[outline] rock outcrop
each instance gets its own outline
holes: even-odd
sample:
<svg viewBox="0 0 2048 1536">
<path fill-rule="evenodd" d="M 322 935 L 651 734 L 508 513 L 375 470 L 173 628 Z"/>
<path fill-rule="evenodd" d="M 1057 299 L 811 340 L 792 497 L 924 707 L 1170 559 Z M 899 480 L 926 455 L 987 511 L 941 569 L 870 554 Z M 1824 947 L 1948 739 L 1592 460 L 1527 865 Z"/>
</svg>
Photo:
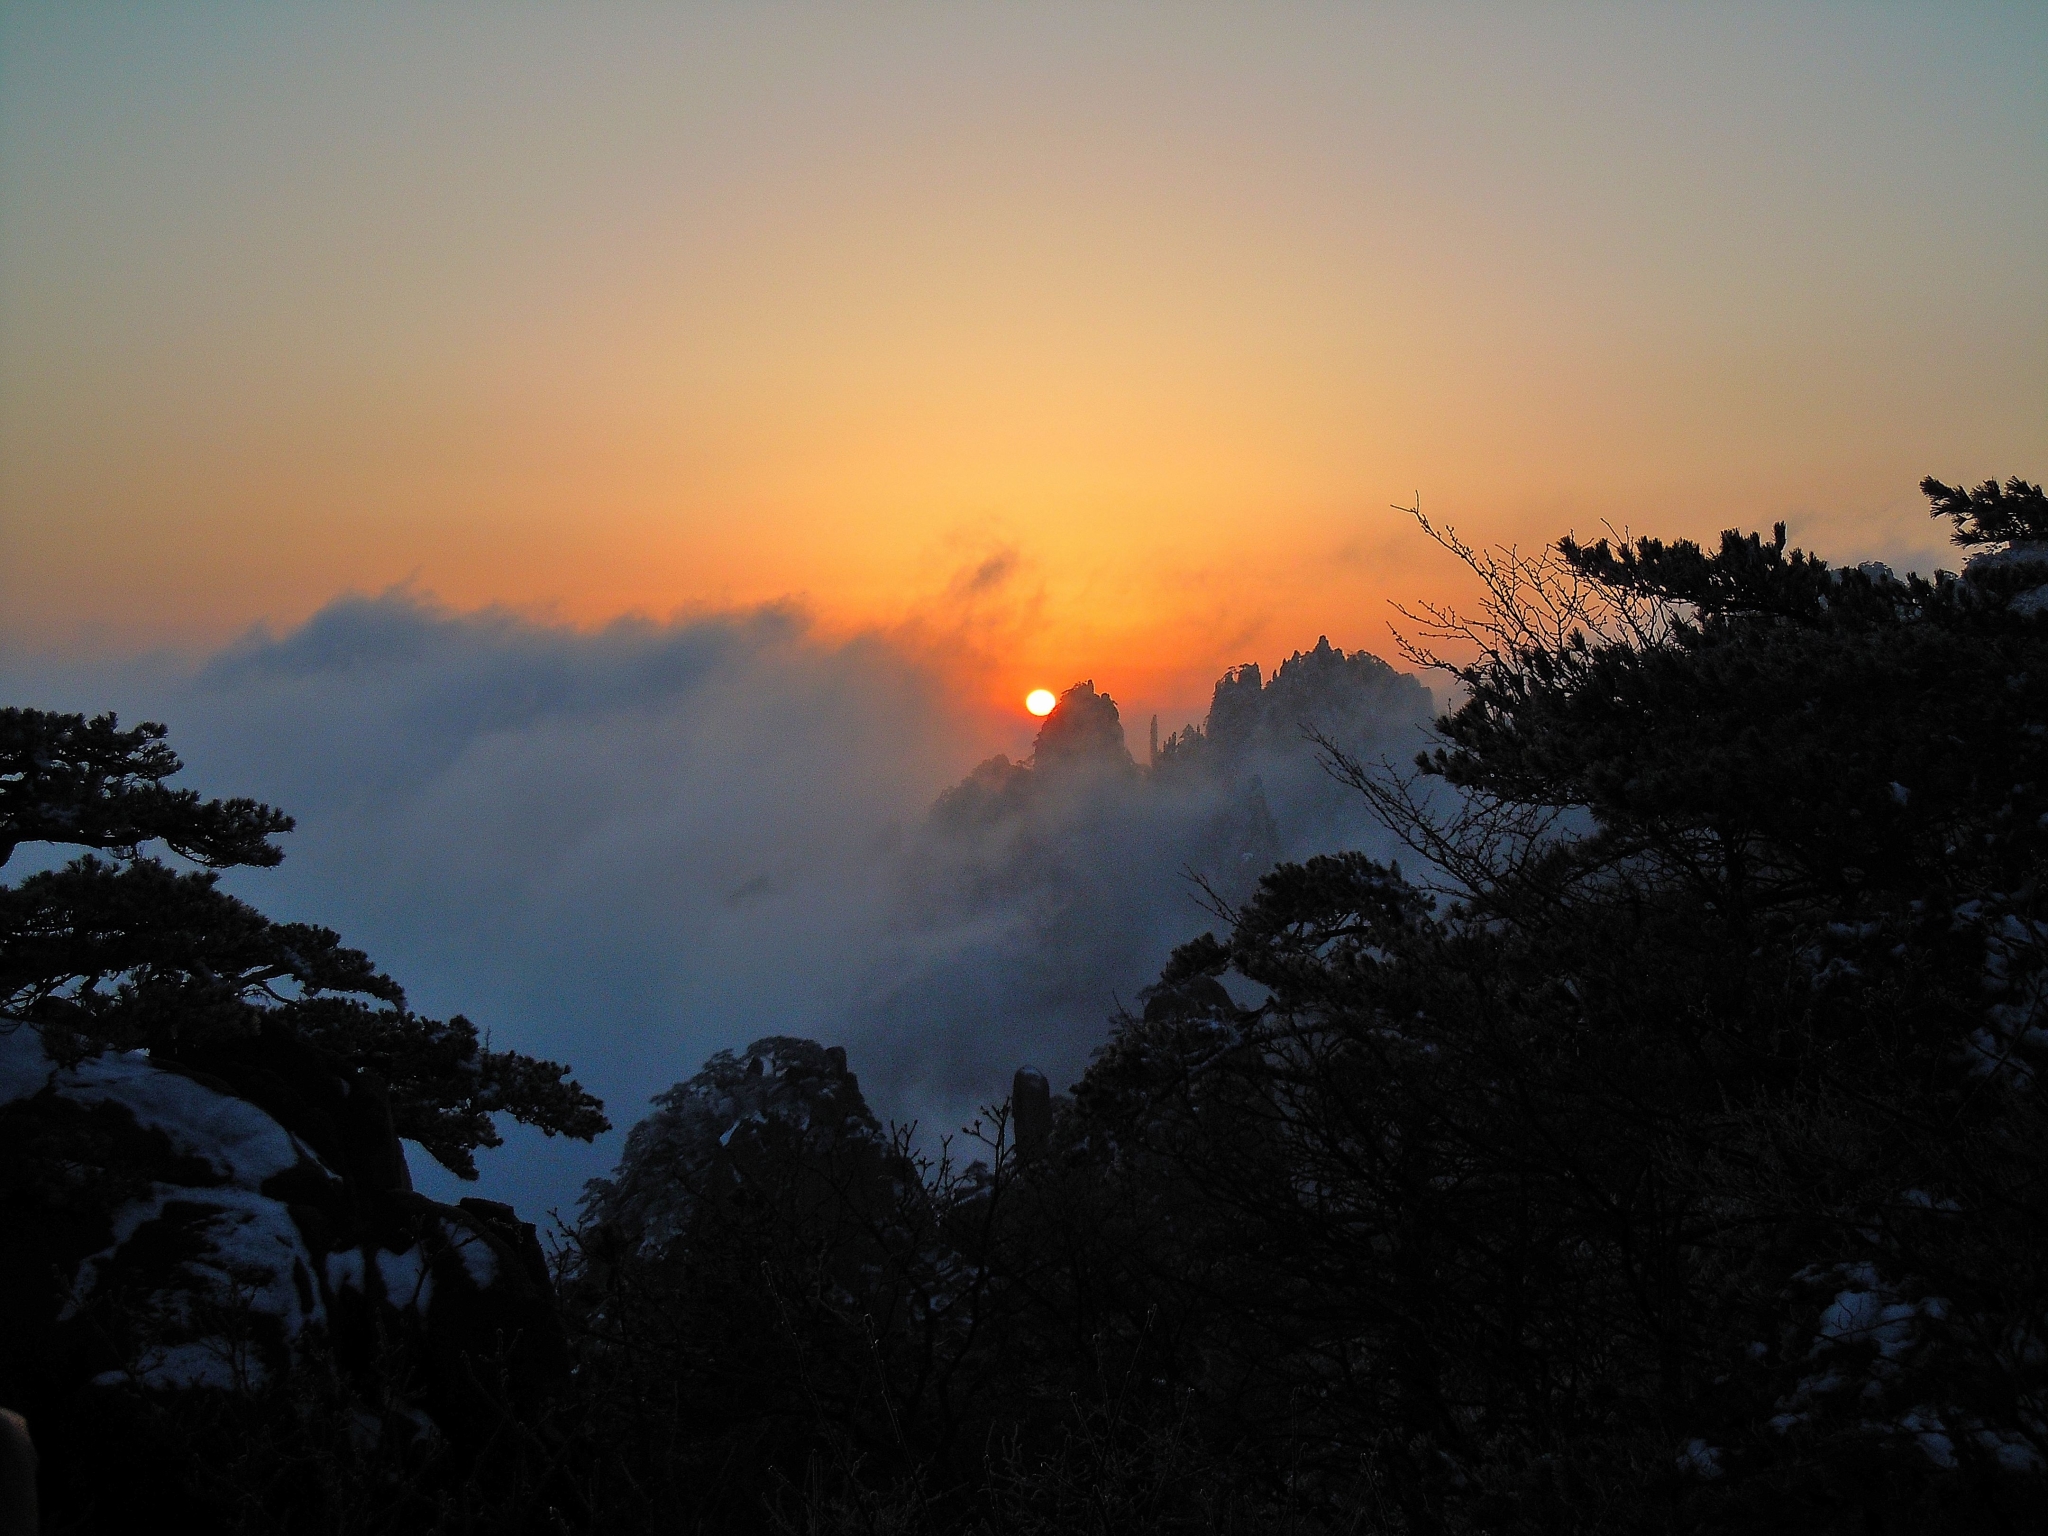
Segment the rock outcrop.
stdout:
<svg viewBox="0 0 2048 1536">
<path fill-rule="evenodd" d="M 0 1033 L 0 1300 L 10 1321 L 0 1348 L 0 1400 L 25 1411 L 43 1453 L 45 1488 L 61 1485 L 107 1514 L 135 1490 L 90 1487 L 113 1449 L 103 1443 L 107 1426 L 137 1420 L 136 1405 L 175 1394 L 258 1394 L 305 1367 L 329 1374 L 357 1401 L 361 1433 L 436 1444 L 461 1454 L 532 1411 L 567 1379 L 568 1349 L 536 1232 L 508 1207 L 479 1199 L 445 1206 L 413 1192 L 381 1082 L 285 1036 L 269 1033 L 184 1064 L 116 1051 L 67 1063 L 52 1058 L 33 1026 Z"/>
</svg>

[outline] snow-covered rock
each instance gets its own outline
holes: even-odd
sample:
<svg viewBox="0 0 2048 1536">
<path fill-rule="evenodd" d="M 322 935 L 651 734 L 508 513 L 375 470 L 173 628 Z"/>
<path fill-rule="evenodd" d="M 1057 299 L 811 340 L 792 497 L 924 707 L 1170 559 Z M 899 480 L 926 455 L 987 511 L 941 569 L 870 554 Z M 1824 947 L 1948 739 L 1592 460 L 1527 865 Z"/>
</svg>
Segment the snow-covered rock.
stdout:
<svg viewBox="0 0 2048 1536">
<path fill-rule="evenodd" d="M 89 1394 L 256 1389 L 316 1357 L 371 1392 L 399 1422 L 463 1444 L 503 1420 L 505 1401 L 485 1401 L 477 1381 L 509 1382 L 514 1399 L 542 1397 L 566 1377 L 567 1349 L 536 1234 L 507 1207 L 476 1199 L 443 1206 L 413 1192 L 380 1083 L 290 1039 L 257 1040 L 207 1059 L 205 1070 L 118 1052 L 66 1063 L 53 1058 L 33 1026 L 0 1030 L 0 1297 L 10 1322 L 0 1341 L 0 1390 L 38 1426 L 90 1422 Z"/>
<path fill-rule="evenodd" d="M 2048 611 L 2048 541 L 2017 540 L 1976 553 L 1965 563 L 1964 578 L 1980 587 L 1992 588 L 2008 594 L 2007 603 L 2012 612 L 2030 615 Z"/>
</svg>

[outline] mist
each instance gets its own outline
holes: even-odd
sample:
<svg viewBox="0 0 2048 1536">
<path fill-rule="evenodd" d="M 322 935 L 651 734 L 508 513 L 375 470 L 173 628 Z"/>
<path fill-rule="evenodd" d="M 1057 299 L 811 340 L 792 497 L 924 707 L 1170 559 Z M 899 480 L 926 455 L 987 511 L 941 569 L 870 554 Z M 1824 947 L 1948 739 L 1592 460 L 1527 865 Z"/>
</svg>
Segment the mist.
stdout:
<svg viewBox="0 0 2048 1536">
<path fill-rule="evenodd" d="M 281 636 L 260 631 L 197 661 L 157 655 L 3 667 L 8 703 L 163 720 L 202 793 L 257 795 L 297 817 L 282 868 L 233 872 L 226 884 L 272 916 L 333 926 L 401 982 L 424 1013 L 465 1012 L 504 1046 L 566 1062 L 606 1103 L 616 1130 L 590 1147 L 505 1125 L 506 1147 L 481 1155 L 479 1193 L 570 1216 L 585 1179 L 608 1171 L 648 1100 L 720 1050 L 779 1033 L 844 1044 L 874 1107 L 934 1140 L 972 1119 L 1027 1062 L 1068 1084 L 1177 944 L 1218 924 L 1205 902 L 1240 899 L 1275 860 L 1345 845 L 1394 854 L 1357 799 L 1323 772 L 1309 728 L 1366 757 L 1411 754 L 1432 700 L 1415 680 L 1324 643 L 1284 662 L 1269 682 L 1255 665 L 1226 675 L 1203 722 L 1135 724 L 1089 683 L 1070 689 L 1029 753 L 983 758 L 990 728 L 925 653 L 882 637 L 824 638 L 792 607 L 580 630 L 501 611 L 455 613 L 409 591 L 339 599 Z M 440 1197 L 458 1185 L 415 1148 L 414 1179 Z"/>
<path fill-rule="evenodd" d="M 1028 764 L 992 757 L 938 799 L 897 866 L 886 947 L 848 1021 L 849 1055 L 883 1103 L 916 1105 L 948 1127 L 969 1120 L 1021 1064 L 1039 1067 L 1059 1087 L 1079 1076 L 1115 1012 L 1135 1002 L 1177 944 L 1214 927 L 1275 862 L 1347 846 L 1392 859 L 1400 852 L 1355 794 L 1326 772 L 1324 740 L 1363 760 L 1411 757 L 1434 710 L 1427 688 L 1362 652 L 1347 656 L 1324 639 L 1282 663 L 1269 683 L 1255 663 L 1232 669 L 1217 684 L 1206 718 L 1159 737 L 1155 719 L 1135 750 L 1114 701 L 1086 682 L 1069 689 L 1043 727 Z"/>
</svg>

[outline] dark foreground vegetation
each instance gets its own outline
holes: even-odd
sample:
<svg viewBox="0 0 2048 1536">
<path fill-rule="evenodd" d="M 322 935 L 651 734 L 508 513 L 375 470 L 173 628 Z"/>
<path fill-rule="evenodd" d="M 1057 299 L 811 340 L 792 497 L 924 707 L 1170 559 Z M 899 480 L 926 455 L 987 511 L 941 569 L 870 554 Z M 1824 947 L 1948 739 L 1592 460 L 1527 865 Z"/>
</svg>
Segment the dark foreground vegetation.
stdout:
<svg viewBox="0 0 2048 1536">
<path fill-rule="evenodd" d="M 0 892 L 0 1003 L 62 1073 L 128 1047 L 292 1126 L 330 1180 L 299 1170 L 290 1210 L 312 1268 L 292 1330 L 255 1305 L 120 1310 L 74 1278 L 103 1241 L 105 1186 L 167 1178 L 81 1087 L 47 1087 L 0 1108 L 8 1332 L 0 1391 L 44 1436 L 48 1528 L 112 1529 L 115 1510 L 179 1507 L 225 1530 L 953 1532 L 2012 1531 L 2037 1529 L 2048 1500 L 2048 892 L 2048 499 L 2017 482 L 1926 489 L 1962 544 L 1991 546 L 1960 579 L 1832 568 L 1773 539 L 1562 544 L 1531 560 L 1464 549 L 1489 594 L 1478 616 L 1415 615 L 1458 662 L 1465 698 L 1412 769 L 1328 757 L 1414 852 L 1406 871 L 1341 852 L 1278 868 L 1171 963 L 1067 1096 L 1021 1072 L 1014 1099 L 936 1160 L 873 1118 L 840 1051 L 765 1039 L 665 1094 L 541 1277 L 530 1237 L 504 1208 L 431 1207 L 383 1163 L 395 1128 L 459 1169 L 498 1110 L 571 1135 L 598 1129 L 598 1109 L 555 1065 L 484 1051 L 463 1021 L 429 1022 L 331 933 L 278 925 L 134 852 L 150 837 L 219 864 L 267 857 L 275 812 L 172 797 L 159 742 L 97 723 L 16 711 L 0 722 L 0 840 L 58 839 L 112 851 Z M 160 1348 L 240 1336 L 264 1368 L 210 1376 Z M 366 1277 L 413 1251 L 437 1283 L 432 1309 Z"/>
</svg>

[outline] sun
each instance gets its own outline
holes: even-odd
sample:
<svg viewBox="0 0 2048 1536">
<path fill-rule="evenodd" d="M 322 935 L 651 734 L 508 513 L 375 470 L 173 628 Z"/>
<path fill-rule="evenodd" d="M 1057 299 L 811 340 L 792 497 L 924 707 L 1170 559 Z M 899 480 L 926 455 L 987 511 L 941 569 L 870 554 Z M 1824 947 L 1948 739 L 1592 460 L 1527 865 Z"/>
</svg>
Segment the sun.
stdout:
<svg viewBox="0 0 2048 1536">
<path fill-rule="evenodd" d="M 1056 707 L 1057 699 L 1050 690 L 1040 688 L 1032 691 L 1027 695 L 1025 702 L 1027 709 L 1032 715 L 1042 717 L 1047 715 Z"/>
</svg>

